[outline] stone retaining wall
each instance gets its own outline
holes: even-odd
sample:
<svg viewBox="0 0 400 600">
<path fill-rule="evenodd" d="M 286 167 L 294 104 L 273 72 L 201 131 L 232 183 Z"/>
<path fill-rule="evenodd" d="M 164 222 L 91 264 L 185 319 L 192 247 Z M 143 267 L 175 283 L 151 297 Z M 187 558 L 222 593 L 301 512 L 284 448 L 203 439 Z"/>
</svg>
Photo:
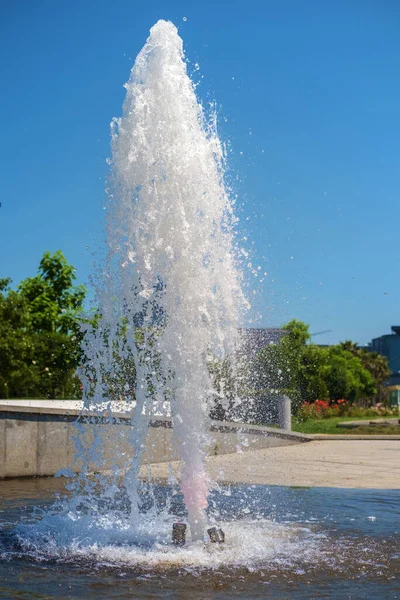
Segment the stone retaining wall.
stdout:
<svg viewBox="0 0 400 600">
<path fill-rule="evenodd" d="M 6 405 L 0 405 L 0 477 L 52 476 L 61 469 L 73 467 L 75 471 L 79 471 L 79 465 L 73 466 L 75 448 L 73 438 L 76 433 L 76 421 L 79 411 L 42 407 L 25 407 Z M 311 440 L 308 436 L 270 428 L 233 423 L 213 422 L 209 432 L 211 441 L 207 454 L 213 455 L 233 453 L 239 449 L 243 451 L 274 446 L 282 446 Z M 84 440 L 89 447 L 92 443 L 94 430 L 98 431 L 103 444 L 95 453 L 96 457 L 89 470 L 106 470 L 123 463 L 118 457 L 132 455 L 131 437 L 132 433 L 131 419 L 125 415 L 116 414 L 108 417 L 92 415 L 90 424 L 81 425 L 85 428 Z M 176 460 L 178 456 L 172 441 L 172 424 L 170 419 L 161 418 L 150 421 L 143 457 L 143 464 Z"/>
</svg>

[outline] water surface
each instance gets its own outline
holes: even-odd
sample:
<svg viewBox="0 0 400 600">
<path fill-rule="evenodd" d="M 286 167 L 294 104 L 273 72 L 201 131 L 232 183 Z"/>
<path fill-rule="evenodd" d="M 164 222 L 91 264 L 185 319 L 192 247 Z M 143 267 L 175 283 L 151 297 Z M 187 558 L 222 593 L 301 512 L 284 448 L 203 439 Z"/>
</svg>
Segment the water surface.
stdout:
<svg viewBox="0 0 400 600">
<path fill-rule="evenodd" d="M 190 543 L 182 549 L 170 546 L 169 525 L 178 518 L 185 518 L 185 508 L 178 490 L 160 485 L 152 498 L 143 493 L 143 509 L 151 512 L 155 520 L 147 536 L 129 538 L 130 532 L 121 530 L 121 522 L 113 522 L 116 513 L 111 508 L 104 523 L 87 523 L 74 529 L 65 515 L 55 515 L 51 509 L 56 493 L 65 493 L 65 479 L 5 480 L 1 484 L 0 515 L 1 531 L 0 554 L 0 598 L 70 598 L 216 598 L 347 598 L 400 598 L 399 490 L 348 490 L 329 488 L 285 488 L 277 486 L 225 486 L 212 491 L 209 518 L 220 520 L 228 540 L 223 548 L 200 542 Z"/>
</svg>

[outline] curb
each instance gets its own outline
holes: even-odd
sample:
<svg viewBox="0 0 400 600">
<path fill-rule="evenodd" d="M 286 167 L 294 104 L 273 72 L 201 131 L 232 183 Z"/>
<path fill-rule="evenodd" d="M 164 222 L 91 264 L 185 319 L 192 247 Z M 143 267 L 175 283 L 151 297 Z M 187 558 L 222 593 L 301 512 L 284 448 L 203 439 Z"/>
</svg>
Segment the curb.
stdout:
<svg viewBox="0 0 400 600">
<path fill-rule="evenodd" d="M 308 434 L 311 440 L 319 441 L 330 440 L 344 441 L 377 440 L 395 440 L 400 441 L 400 435 L 357 435 L 349 434 L 345 435 L 341 434 Z"/>
</svg>

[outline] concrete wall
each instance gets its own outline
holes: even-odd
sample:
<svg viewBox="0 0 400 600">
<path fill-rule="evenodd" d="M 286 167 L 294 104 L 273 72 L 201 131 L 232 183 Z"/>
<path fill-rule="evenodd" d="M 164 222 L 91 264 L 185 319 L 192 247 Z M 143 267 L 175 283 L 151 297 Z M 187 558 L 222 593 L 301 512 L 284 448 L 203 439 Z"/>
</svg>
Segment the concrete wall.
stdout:
<svg viewBox="0 0 400 600">
<path fill-rule="evenodd" d="M 76 420 L 78 411 L 73 410 L 66 412 L 65 410 L 34 407 L 0 406 L 0 477 L 50 476 L 65 468 L 73 468 L 78 472 L 80 465 L 73 465 L 75 447 L 73 437 L 77 433 Z M 95 417 L 90 425 L 81 425 L 84 429 L 84 442 L 93 454 L 93 459 L 89 466 L 89 470 L 107 470 L 115 466 L 120 467 L 132 456 L 131 438 L 133 431 L 129 417 L 118 416 L 107 423 L 105 417 Z M 210 429 L 210 445 L 207 452 L 212 455 L 234 453 L 240 447 L 242 451 L 309 441 L 307 436 L 270 428 L 229 423 L 213 422 Z M 143 463 L 164 462 L 177 459 L 178 455 L 173 446 L 171 419 L 157 419 L 150 423 L 143 456 Z"/>
</svg>

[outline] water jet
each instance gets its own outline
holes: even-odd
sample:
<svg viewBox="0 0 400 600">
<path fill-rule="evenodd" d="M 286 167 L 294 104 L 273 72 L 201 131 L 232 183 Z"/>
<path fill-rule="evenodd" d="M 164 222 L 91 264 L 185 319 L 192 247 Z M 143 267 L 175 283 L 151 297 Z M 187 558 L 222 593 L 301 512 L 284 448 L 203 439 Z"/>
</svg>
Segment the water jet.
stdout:
<svg viewBox="0 0 400 600">
<path fill-rule="evenodd" d="M 239 343 L 239 326 L 247 303 L 241 287 L 242 276 L 236 255 L 234 203 L 224 184 L 224 150 L 217 134 L 215 115 L 207 117 L 196 97 L 194 85 L 188 76 L 180 37 L 172 22 L 160 21 L 151 29 L 149 38 L 137 58 L 127 85 L 122 117 L 112 121 L 112 157 L 110 161 L 109 200 L 107 207 L 107 253 L 95 284 L 97 321 L 87 327 L 84 341 L 85 363 L 81 371 L 87 414 L 107 412 L 112 398 L 118 397 L 131 414 L 133 430 L 130 435 L 135 457 L 125 468 L 124 484 L 130 496 L 132 524 L 138 522 L 138 475 L 150 418 L 166 410 L 171 414 L 173 442 L 182 464 L 180 486 L 188 514 L 188 523 L 192 540 L 203 539 L 207 524 L 205 513 L 211 483 L 205 469 L 206 448 L 209 444 L 210 413 L 213 397 L 209 363 L 236 357 Z M 94 439 L 89 446 L 78 439 L 77 461 L 92 463 L 101 457 L 102 443 Z"/>
</svg>

